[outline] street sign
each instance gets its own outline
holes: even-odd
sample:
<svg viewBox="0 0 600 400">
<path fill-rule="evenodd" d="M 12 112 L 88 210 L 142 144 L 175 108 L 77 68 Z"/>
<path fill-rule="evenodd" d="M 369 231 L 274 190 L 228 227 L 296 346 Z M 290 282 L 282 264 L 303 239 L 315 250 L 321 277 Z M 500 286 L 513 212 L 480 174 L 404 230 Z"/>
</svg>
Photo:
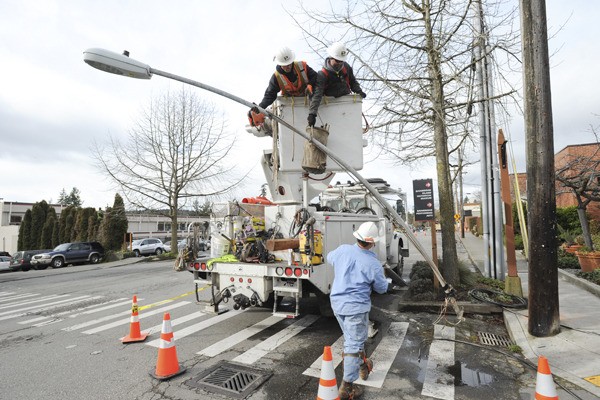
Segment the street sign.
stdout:
<svg viewBox="0 0 600 400">
<path fill-rule="evenodd" d="M 459 221 L 461 217 L 460 218 L 460 214 L 455 214 L 454 217 L 455 220 L 458 221 Z"/>
<path fill-rule="evenodd" d="M 424 179 L 420 180 L 413 180 L 413 192 L 415 211 L 415 221 L 427 221 L 434 220 L 434 208 L 433 185 L 432 179 Z"/>
</svg>

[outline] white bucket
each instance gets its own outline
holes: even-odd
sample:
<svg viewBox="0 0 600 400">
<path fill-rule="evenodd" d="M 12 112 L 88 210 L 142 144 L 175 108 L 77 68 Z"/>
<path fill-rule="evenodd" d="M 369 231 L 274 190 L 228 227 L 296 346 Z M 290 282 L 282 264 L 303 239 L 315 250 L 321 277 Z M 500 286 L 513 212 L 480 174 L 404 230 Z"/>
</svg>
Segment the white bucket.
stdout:
<svg viewBox="0 0 600 400">
<path fill-rule="evenodd" d="M 215 234 L 211 239 L 211 258 L 218 258 L 229 253 L 230 246 L 230 242 L 219 234 Z"/>
</svg>

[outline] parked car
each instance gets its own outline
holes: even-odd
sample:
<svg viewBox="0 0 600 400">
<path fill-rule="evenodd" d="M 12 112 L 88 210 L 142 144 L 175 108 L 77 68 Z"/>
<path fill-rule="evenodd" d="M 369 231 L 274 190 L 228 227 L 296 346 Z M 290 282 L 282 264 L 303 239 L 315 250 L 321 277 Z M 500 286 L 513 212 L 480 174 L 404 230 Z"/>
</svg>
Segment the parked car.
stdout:
<svg viewBox="0 0 600 400">
<path fill-rule="evenodd" d="M 0 271 L 10 271 L 9 264 L 10 266 L 10 257 L 6 256 L 0 256 Z"/>
<path fill-rule="evenodd" d="M 186 239 L 182 239 L 177 241 L 177 251 L 181 251 L 183 249 L 187 246 L 187 241 Z M 169 241 L 164 243 L 166 252 L 171 251 L 172 251 L 171 241 Z"/>
<path fill-rule="evenodd" d="M 0 251 L 0 256 L 4 256 L 11 257 L 11 256 L 8 252 L 4 251 Z"/>
<path fill-rule="evenodd" d="M 31 260 L 31 264 L 39 269 L 43 269 L 50 265 L 54 268 L 59 268 L 69 264 L 82 263 L 90 263 L 94 264 L 100 262 L 104 256 L 104 250 L 101 244 L 97 242 L 77 242 L 75 243 L 65 243 L 58 246 L 51 252 L 34 255 Z"/>
<path fill-rule="evenodd" d="M 43 253 L 47 253 L 52 251 L 52 249 L 46 249 L 42 250 L 33 250 L 19 251 L 14 254 L 11 259 L 9 266 L 11 270 L 16 271 L 20 270 L 27 271 L 33 267 L 31 263 L 31 259 L 34 255 Z"/>
<path fill-rule="evenodd" d="M 165 246 L 160 239 L 152 238 L 142 239 L 136 240 L 132 242 L 132 250 L 135 254 L 136 258 L 143 255 L 150 255 L 154 254 L 159 255 L 167 251 L 165 248 Z"/>
</svg>

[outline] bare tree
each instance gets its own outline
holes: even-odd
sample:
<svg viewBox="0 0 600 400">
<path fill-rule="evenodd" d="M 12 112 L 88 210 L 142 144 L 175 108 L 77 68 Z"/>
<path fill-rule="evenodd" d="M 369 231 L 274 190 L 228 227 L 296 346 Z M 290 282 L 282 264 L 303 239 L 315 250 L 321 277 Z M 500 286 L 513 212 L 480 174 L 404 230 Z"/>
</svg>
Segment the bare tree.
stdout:
<svg viewBox="0 0 600 400">
<path fill-rule="evenodd" d="M 191 92 L 182 89 L 179 93 L 167 93 L 152 100 L 130 132 L 125 144 L 111 136 L 107 145 L 94 144 L 93 152 L 98 168 L 113 181 L 130 204 L 142 209 L 155 211 L 171 219 L 171 243 L 177 244 L 178 211 L 195 197 L 213 198 L 226 193 L 240 183 L 240 178 L 233 180 L 232 173 L 236 167 L 226 159 L 235 143 L 227 132 L 226 125 L 214 106 L 201 100 Z"/>
<path fill-rule="evenodd" d="M 470 21 L 472 1 L 402 0 L 366 0 L 362 1 L 348 1 L 343 9 L 339 7 L 323 12 L 302 8 L 306 21 L 295 20 L 305 33 L 308 41 L 314 49 L 320 51 L 330 42 L 341 36 L 355 57 L 355 69 L 363 87 L 374 104 L 369 110 L 374 139 L 383 153 L 391 157 L 399 164 L 415 165 L 434 156 L 436 161 L 442 231 L 443 265 L 442 271 L 447 281 L 454 286 L 458 283 L 458 261 L 454 231 L 454 205 L 450 167 L 453 160 L 456 164 L 458 149 L 463 154 L 474 153 L 475 145 L 473 124 L 477 124 L 477 118 L 472 118 L 473 106 L 477 101 L 474 96 L 474 66 L 478 60 L 474 51 L 476 31 Z M 505 27 L 503 39 L 489 46 L 484 53 L 488 55 L 500 48 L 511 54 L 518 53 L 518 42 L 507 18 L 494 8 L 497 23 Z M 456 165 L 456 175 L 461 174 L 470 161 L 466 159 Z M 497 94 L 497 99 L 515 91 L 509 88 L 505 93 Z"/>
<path fill-rule="evenodd" d="M 563 192 L 568 191 L 575 195 L 577 202 L 577 210 L 579 219 L 582 229 L 582 233 L 586 246 L 597 251 L 599 249 L 594 249 L 589 226 L 586 214 L 587 207 L 590 202 L 600 202 L 600 143 L 595 143 L 590 145 L 582 146 L 579 153 L 574 154 L 568 153 L 558 162 L 565 163 L 561 167 L 557 168 L 555 178 L 558 183 L 556 192 L 558 196 Z"/>
</svg>

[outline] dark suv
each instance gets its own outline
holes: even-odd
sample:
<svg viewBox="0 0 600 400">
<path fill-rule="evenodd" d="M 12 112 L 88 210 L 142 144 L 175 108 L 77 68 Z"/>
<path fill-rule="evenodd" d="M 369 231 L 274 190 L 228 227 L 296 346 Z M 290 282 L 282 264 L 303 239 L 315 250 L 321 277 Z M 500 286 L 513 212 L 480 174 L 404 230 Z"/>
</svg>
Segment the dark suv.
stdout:
<svg viewBox="0 0 600 400">
<path fill-rule="evenodd" d="M 34 255 L 43 253 L 47 253 L 53 251 L 50 249 L 45 249 L 43 250 L 33 250 L 19 251 L 15 253 L 12 257 L 9 266 L 9 268 L 14 271 L 20 270 L 27 271 L 32 268 L 31 259 Z"/>
<path fill-rule="evenodd" d="M 31 260 L 31 264 L 36 268 L 42 269 L 50 265 L 54 268 L 59 268 L 68 264 L 83 263 L 90 263 L 94 264 L 100 262 L 104 256 L 104 250 L 101 244 L 97 242 L 77 242 L 75 243 L 67 243 L 59 245 L 51 252 L 34 255 Z"/>
</svg>

